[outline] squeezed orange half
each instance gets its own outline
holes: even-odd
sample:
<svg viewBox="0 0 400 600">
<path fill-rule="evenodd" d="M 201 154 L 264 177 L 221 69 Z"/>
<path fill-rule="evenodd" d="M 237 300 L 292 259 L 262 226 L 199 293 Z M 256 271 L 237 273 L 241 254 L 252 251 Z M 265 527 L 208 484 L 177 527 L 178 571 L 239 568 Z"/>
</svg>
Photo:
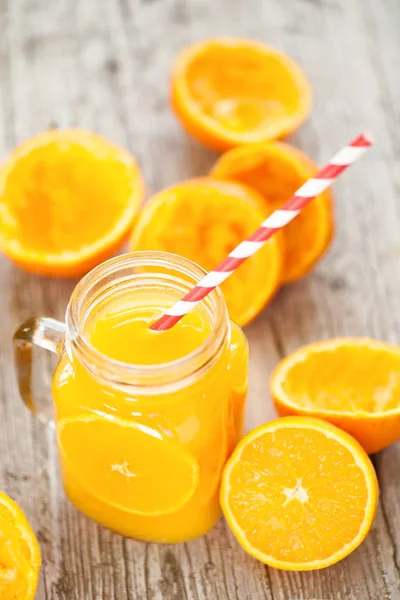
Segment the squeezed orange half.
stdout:
<svg viewBox="0 0 400 600">
<path fill-rule="evenodd" d="M 84 363 L 73 348 L 63 356 L 55 374 L 53 385 L 59 451 L 65 489 L 70 499 L 81 511 L 102 524 L 126 536 L 161 542 L 178 542 L 202 535 L 213 526 L 220 513 L 218 494 L 222 470 L 227 459 L 241 436 L 243 410 L 247 387 L 247 344 L 243 333 L 235 324 L 227 325 L 228 332 L 218 353 L 209 364 L 201 366 L 201 352 L 214 330 L 209 314 L 201 304 L 167 332 L 155 332 L 149 327 L 176 298 L 169 289 L 118 290 L 96 305 L 82 328 L 82 338 L 97 352 L 101 362 L 127 372 L 125 381 L 107 381 L 92 365 Z M 175 383 L 165 385 L 162 373 L 175 369 Z M 131 385 L 137 373 L 145 377 L 146 383 Z M 186 366 L 194 360 L 189 374 Z M 179 373 L 184 363 L 186 375 Z"/>
</svg>

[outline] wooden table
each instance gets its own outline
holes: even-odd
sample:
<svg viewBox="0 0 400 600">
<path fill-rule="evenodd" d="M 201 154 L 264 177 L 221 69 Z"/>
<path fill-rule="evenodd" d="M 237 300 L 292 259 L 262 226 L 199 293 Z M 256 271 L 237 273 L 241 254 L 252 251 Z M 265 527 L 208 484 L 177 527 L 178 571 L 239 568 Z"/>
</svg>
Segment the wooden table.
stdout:
<svg viewBox="0 0 400 600">
<path fill-rule="evenodd" d="M 268 390 L 268 375 L 280 358 L 304 343 L 337 335 L 368 335 L 394 342 L 400 342 L 400 108 L 400 1 L 394 0 L 64 0 L 0 0 L 0 153 L 3 157 L 17 142 L 51 126 L 80 126 L 100 132 L 130 149 L 140 161 L 150 193 L 183 178 L 205 173 L 216 157 L 183 133 L 168 103 L 168 70 L 177 51 L 194 40 L 223 33 L 258 38 L 287 51 L 301 64 L 310 77 L 316 95 L 312 118 L 291 140 L 320 163 L 365 127 L 377 137 L 377 148 L 336 185 L 337 234 L 332 249 L 308 278 L 281 291 L 270 307 L 247 329 L 251 350 L 250 394 L 248 408 L 248 428 L 274 417 Z M 12 367 L 11 337 L 16 326 L 30 315 L 43 314 L 62 318 L 74 283 L 31 277 L 0 258 L 0 487 L 21 503 L 37 533 L 43 553 L 43 569 L 37 600 L 245 600 L 400 599 L 400 445 L 394 445 L 373 458 L 381 486 L 381 500 L 375 524 L 365 543 L 344 562 L 320 572 L 287 573 L 268 568 L 245 555 L 222 520 L 204 539 L 176 546 L 146 544 L 125 539 L 95 525 L 69 505 L 60 484 L 53 433 L 36 422 L 18 398 Z M 45 369 L 47 387 L 50 381 L 52 364 Z"/>
</svg>

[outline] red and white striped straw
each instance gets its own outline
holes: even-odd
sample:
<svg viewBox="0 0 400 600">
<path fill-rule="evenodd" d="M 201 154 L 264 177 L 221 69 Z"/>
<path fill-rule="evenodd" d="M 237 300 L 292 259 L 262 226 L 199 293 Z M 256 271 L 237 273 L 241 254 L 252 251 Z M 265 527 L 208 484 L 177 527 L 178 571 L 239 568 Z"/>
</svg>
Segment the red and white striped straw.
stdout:
<svg viewBox="0 0 400 600">
<path fill-rule="evenodd" d="M 261 225 L 256 231 L 243 241 L 230 253 L 226 259 L 210 272 L 179 301 L 173 306 L 158 320 L 151 325 L 151 329 L 159 331 L 167 330 L 174 326 L 183 316 L 189 312 L 216 287 L 224 281 L 248 258 L 255 254 L 275 232 L 284 227 L 289 223 L 317 196 L 327 189 L 341 173 L 363 155 L 373 143 L 372 139 L 364 133 L 355 138 L 352 142 L 337 153 L 326 166 L 321 169 L 315 177 L 308 179 L 281 208 L 273 212 Z"/>
</svg>

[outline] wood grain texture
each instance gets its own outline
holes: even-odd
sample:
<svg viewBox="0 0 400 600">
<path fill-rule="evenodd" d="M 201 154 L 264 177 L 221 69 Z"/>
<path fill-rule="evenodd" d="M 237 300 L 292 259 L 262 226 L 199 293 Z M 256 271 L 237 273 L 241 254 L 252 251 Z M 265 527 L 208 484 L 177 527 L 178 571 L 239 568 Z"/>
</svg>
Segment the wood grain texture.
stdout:
<svg viewBox="0 0 400 600">
<path fill-rule="evenodd" d="M 337 236 L 330 252 L 308 278 L 283 290 L 262 316 L 247 329 L 251 350 L 251 385 L 248 412 L 249 429 L 274 415 L 268 393 L 268 376 L 279 358 L 304 343 L 337 335 L 369 335 L 395 342 L 400 342 L 400 140 L 398 133 L 400 118 L 400 2 L 391 0 L 166 0 L 0 0 L 0 153 L 2 157 L 24 138 L 52 126 L 79 126 L 96 130 L 125 146 L 138 156 L 150 193 L 187 176 L 204 174 L 216 157 L 183 133 L 168 104 L 168 72 L 175 53 L 188 43 L 211 35 L 228 34 L 258 38 L 287 51 L 305 68 L 316 94 L 312 118 L 291 140 L 321 164 L 361 129 L 368 128 L 377 138 L 377 148 L 336 185 Z M 12 368 L 11 336 L 20 321 L 37 313 L 62 318 L 73 283 L 29 276 L 0 258 L 0 487 L 22 504 L 40 540 L 44 562 L 37 600 L 367 600 L 400 599 L 400 444 L 394 445 L 374 458 L 381 487 L 381 501 L 375 524 L 365 543 L 347 559 L 328 570 L 299 574 L 269 569 L 245 555 L 222 520 L 206 538 L 176 546 L 148 545 L 119 537 L 87 520 L 67 502 L 60 484 L 53 433 L 35 422 L 18 398 Z M 52 365 L 46 362 L 44 396 L 49 387 Z"/>
</svg>

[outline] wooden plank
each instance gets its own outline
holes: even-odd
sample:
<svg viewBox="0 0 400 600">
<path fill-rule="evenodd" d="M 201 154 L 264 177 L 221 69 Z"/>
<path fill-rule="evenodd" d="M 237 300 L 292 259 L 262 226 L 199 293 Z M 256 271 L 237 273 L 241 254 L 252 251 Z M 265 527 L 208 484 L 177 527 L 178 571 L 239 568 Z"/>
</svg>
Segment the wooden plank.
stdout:
<svg viewBox="0 0 400 600">
<path fill-rule="evenodd" d="M 400 334 L 399 299 L 400 294 L 399 227 L 399 142 L 395 134 L 399 107 L 400 6 L 397 0 L 289 0 L 277 3 L 272 0 L 141 0 L 85 0 L 57 0 L 0 0 L 0 152 L 2 156 L 21 140 L 49 126 L 79 126 L 94 129 L 129 148 L 138 156 L 150 193 L 182 178 L 205 173 L 216 156 L 183 134 L 168 105 L 167 76 L 175 52 L 192 41 L 221 33 L 260 38 L 287 51 L 304 67 L 312 82 L 316 97 L 312 119 L 291 139 L 321 163 L 361 128 L 369 128 L 380 142 L 374 152 L 336 185 L 338 234 L 329 254 L 308 279 L 283 289 L 265 313 L 247 331 L 251 346 L 251 386 L 248 410 L 248 428 L 274 416 L 268 393 L 268 376 L 278 359 L 301 344 L 335 335 L 371 335 L 398 342 Z M 74 283 L 42 279 L 27 275 L 0 258 L 0 486 L 22 504 L 39 536 L 44 558 L 38 600 L 247 599 L 256 600 L 400 598 L 399 554 L 400 448 L 395 445 L 374 458 L 382 490 L 380 507 L 373 530 L 365 543 L 346 560 L 327 570 L 311 573 L 285 573 L 269 569 L 244 554 L 222 520 L 206 538 L 178 546 L 147 545 L 114 535 L 81 516 L 65 499 L 60 483 L 53 434 L 35 423 L 17 397 L 11 365 L 11 335 L 16 326 L 31 314 L 45 314 L 61 318 Z M 49 362 L 47 384 L 52 370 Z"/>
</svg>

